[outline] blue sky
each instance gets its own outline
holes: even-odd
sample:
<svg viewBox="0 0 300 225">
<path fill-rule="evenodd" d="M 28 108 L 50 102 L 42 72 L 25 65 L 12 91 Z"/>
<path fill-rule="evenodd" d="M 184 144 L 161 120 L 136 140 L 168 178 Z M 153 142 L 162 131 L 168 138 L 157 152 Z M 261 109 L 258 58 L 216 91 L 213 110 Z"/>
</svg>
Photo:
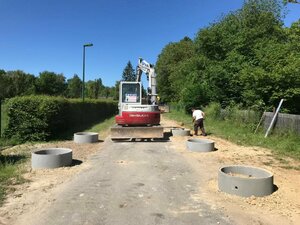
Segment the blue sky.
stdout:
<svg viewBox="0 0 300 225">
<path fill-rule="evenodd" d="M 135 68 L 139 57 L 143 57 L 147 61 L 154 64 L 163 47 L 170 42 L 176 42 L 187 36 L 194 38 L 199 29 L 207 26 L 228 12 L 241 8 L 244 0 L 114 0 L 4 0 L 0 0 L 0 69 L 9 70 L 19 70 L 36 75 L 45 70 L 63 74 L 68 79 L 77 73 L 82 78 L 82 60 L 83 44 L 91 42 L 95 45 L 86 49 L 86 81 L 101 78 L 105 86 L 113 86 L 117 80 L 121 79 L 122 72 L 129 59 Z M 289 4 L 285 23 L 286 27 L 300 18 L 300 4 Z"/>
</svg>

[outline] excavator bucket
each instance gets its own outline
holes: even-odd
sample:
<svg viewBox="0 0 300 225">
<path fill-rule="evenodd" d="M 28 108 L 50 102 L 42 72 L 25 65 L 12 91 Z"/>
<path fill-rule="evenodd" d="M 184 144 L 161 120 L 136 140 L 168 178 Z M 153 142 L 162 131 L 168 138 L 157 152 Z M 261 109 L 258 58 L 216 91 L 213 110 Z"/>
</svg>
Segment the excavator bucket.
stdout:
<svg viewBox="0 0 300 225">
<path fill-rule="evenodd" d="M 111 138 L 112 140 L 116 139 L 125 139 L 136 138 L 140 139 L 157 138 L 163 138 L 164 136 L 163 131 L 163 127 L 159 126 L 151 126 L 137 127 L 139 126 L 134 127 L 134 126 L 129 127 L 125 127 L 118 125 L 114 125 L 116 126 L 111 127 Z"/>
</svg>

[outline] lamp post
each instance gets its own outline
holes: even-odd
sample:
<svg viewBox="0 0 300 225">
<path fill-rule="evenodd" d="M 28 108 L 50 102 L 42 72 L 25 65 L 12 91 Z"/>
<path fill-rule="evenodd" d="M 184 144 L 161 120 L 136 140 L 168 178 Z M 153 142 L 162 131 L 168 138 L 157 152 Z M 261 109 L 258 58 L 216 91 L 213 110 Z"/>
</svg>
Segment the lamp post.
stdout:
<svg viewBox="0 0 300 225">
<path fill-rule="evenodd" d="M 82 100 L 84 103 L 84 99 L 85 83 L 85 48 L 87 47 L 91 47 L 94 45 L 91 43 L 87 43 L 89 44 L 84 44 L 83 47 L 83 79 L 82 83 L 83 81 L 82 86 Z"/>
</svg>

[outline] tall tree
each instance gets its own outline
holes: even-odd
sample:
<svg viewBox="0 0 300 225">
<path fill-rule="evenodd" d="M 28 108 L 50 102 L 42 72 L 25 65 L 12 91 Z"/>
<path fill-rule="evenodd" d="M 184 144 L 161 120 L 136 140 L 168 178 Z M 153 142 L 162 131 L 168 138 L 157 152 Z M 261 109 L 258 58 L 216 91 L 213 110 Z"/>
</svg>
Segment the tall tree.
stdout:
<svg viewBox="0 0 300 225">
<path fill-rule="evenodd" d="M 126 66 L 123 71 L 122 76 L 122 80 L 125 81 L 135 81 L 136 79 L 136 75 L 135 70 L 134 70 L 132 65 L 130 61 L 129 60 Z"/>
<path fill-rule="evenodd" d="M 34 75 L 24 73 L 23 71 L 19 70 L 15 71 L 9 71 L 5 74 L 7 75 L 10 82 L 9 86 L 10 88 L 10 94 L 11 96 L 26 95 L 34 94 L 35 92 L 35 83 L 36 77 L 35 79 Z"/>
<path fill-rule="evenodd" d="M 100 78 L 98 79 L 96 79 L 95 82 L 95 98 L 99 98 L 101 95 L 102 90 L 104 89 L 104 85 L 102 83 L 102 79 Z"/>
<path fill-rule="evenodd" d="M 4 70 L 0 70 L 0 101 L 7 97 L 8 97 L 8 90 L 7 88 L 9 84 L 8 77 L 6 76 L 6 72 Z"/>
<path fill-rule="evenodd" d="M 74 98 L 80 98 L 82 89 L 82 82 L 78 75 L 76 74 L 74 74 L 73 78 L 67 80 L 67 97 Z"/>
<path fill-rule="evenodd" d="M 0 72 L 0 99 L 14 97 L 14 96 L 23 95 L 27 95 L 34 94 L 35 92 L 35 79 L 34 75 L 29 74 L 25 73 L 24 72 L 19 70 L 15 71 L 10 71 L 4 72 L 6 71 L 2 70 Z"/>
<path fill-rule="evenodd" d="M 91 98 L 96 99 L 100 97 L 102 89 L 105 87 L 103 86 L 101 78 L 98 79 L 93 80 L 95 81 L 88 81 L 86 84 L 86 92 L 87 92 L 86 94 L 88 98 Z"/>
<path fill-rule="evenodd" d="M 168 44 L 162 51 L 158 58 L 156 66 L 159 93 L 164 101 L 182 102 L 186 109 L 193 106 L 205 105 L 212 101 L 220 102 L 223 107 L 233 103 L 241 104 L 246 107 L 265 108 L 275 106 L 282 97 L 286 100 L 284 104 L 285 110 L 290 112 L 299 113 L 300 109 L 300 86 L 299 66 L 300 60 L 300 41 L 299 21 L 292 24 L 291 28 L 284 28 L 282 21 L 282 0 L 246 0 L 242 9 L 230 13 L 214 23 L 198 32 L 193 42 L 187 40 Z"/>
<path fill-rule="evenodd" d="M 271 13 L 278 21 L 282 21 L 282 20 L 284 17 L 286 12 L 285 11 L 284 5 L 286 4 L 285 1 L 286 0 L 246 0 L 244 5 L 243 8 L 244 9 L 245 9 L 250 6 L 250 7 L 254 7 L 258 9 L 260 12 L 264 12 Z M 295 0 L 291 0 L 293 1 L 295 1 Z"/>
<path fill-rule="evenodd" d="M 120 87 L 120 81 L 116 81 L 114 88 L 115 92 L 113 94 L 113 99 L 115 100 L 119 100 L 119 95 L 120 91 L 119 93 L 120 89 L 119 91 Z"/>
<path fill-rule="evenodd" d="M 38 78 L 36 84 L 37 93 L 40 94 L 50 95 L 59 96 L 63 96 L 67 87 L 63 74 L 57 74 L 53 72 L 45 71 L 40 73 Z"/>
<path fill-rule="evenodd" d="M 112 93 L 113 95 L 112 91 L 115 89 L 113 88 L 105 87 L 103 90 L 104 96 L 105 98 L 112 97 Z"/>
<path fill-rule="evenodd" d="M 243 8 L 226 16 L 220 21 L 205 29 L 199 31 L 195 39 L 196 50 L 198 54 L 202 54 L 209 59 L 207 66 L 202 72 L 204 75 L 204 79 L 208 81 L 210 91 L 214 90 L 210 99 L 221 102 L 223 106 L 230 104 L 232 101 L 238 103 L 242 102 L 247 105 L 254 104 L 265 105 L 270 103 L 269 101 L 271 93 L 266 88 L 264 93 L 267 93 L 268 97 L 264 98 L 263 103 L 261 104 L 260 94 L 254 93 L 256 89 L 245 84 L 248 81 L 245 76 L 241 76 L 241 74 L 254 74 L 252 72 L 267 69 L 268 65 L 262 66 L 263 58 L 258 58 L 259 54 L 266 52 L 267 43 L 272 43 L 282 45 L 287 39 L 285 33 L 282 28 L 282 24 L 279 17 L 281 7 L 279 2 L 266 0 L 250 0 L 245 3 Z M 268 77 L 266 72 L 256 73 L 256 76 L 262 75 Z M 249 73 L 242 73 L 247 67 Z M 258 78 L 252 77 L 254 84 Z M 268 83 L 273 82 L 271 79 Z"/>
<path fill-rule="evenodd" d="M 179 64 L 184 61 L 189 59 L 195 55 L 195 53 L 193 41 L 190 38 L 186 37 L 179 42 L 175 43 L 170 43 L 163 49 L 158 58 L 155 69 L 156 69 L 158 86 L 158 92 L 162 101 L 168 102 L 172 101 L 176 101 L 179 93 L 181 89 L 180 84 L 181 86 L 186 77 L 182 76 L 176 72 L 180 66 Z"/>
<path fill-rule="evenodd" d="M 296 3 L 300 4 L 300 1 L 298 0 L 283 0 L 284 4 L 291 3 Z"/>
</svg>

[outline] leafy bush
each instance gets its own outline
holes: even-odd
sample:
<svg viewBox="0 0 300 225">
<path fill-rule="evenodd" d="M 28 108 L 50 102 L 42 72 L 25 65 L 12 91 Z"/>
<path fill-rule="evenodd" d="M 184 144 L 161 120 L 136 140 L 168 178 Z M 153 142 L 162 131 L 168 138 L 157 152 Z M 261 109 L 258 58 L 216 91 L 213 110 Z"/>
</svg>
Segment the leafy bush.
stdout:
<svg viewBox="0 0 300 225">
<path fill-rule="evenodd" d="M 87 100 L 84 102 L 78 99 L 67 100 L 61 97 L 37 96 L 26 96 L 24 97 L 17 97 L 10 99 L 6 102 L 8 121 L 7 125 L 4 131 L 4 137 L 14 139 L 20 142 L 31 141 L 43 141 L 55 138 L 69 131 L 77 131 L 83 127 L 87 127 L 98 121 L 102 120 L 111 115 L 115 114 L 118 105 L 114 102 L 105 102 L 97 100 Z"/>
<path fill-rule="evenodd" d="M 1 127 L 0 132 L 0 136 L 1 136 L 7 123 L 7 115 L 6 104 L 5 106 L 4 101 L 0 101 L 0 123 Z"/>
<path fill-rule="evenodd" d="M 185 112 L 184 105 L 180 102 L 173 102 L 168 105 L 170 105 L 170 109 L 173 110 L 183 112 Z"/>
<path fill-rule="evenodd" d="M 213 119 L 220 120 L 221 118 L 221 107 L 220 103 L 213 102 L 211 103 L 206 107 L 204 111 L 205 111 L 206 116 L 207 116 Z"/>
<path fill-rule="evenodd" d="M 204 84 L 191 84 L 186 87 L 182 89 L 181 96 L 182 99 L 181 102 L 183 104 L 186 111 L 187 112 L 189 112 L 193 107 L 197 107 L 195 108 L 205 105 L 208 101 L 209 103 L 209 97 L 208 95 L 209 91 L 207 86 L 206 83 L 202 83 Z"/>
<path fill-rule="evenodd" d="M 238 105 L 232 104 L 228 106 L 224 109 L 222 109 L 220 104 L 218 103 L 211 103 L 205 108 L 205 112 L 207 116 L 211 119 L 218 120 L 225 120 L 235 124 L 236 125 L 243 127 L 247 127 L 251 129 L 254 129 L 258 122 L 261 116 L 261 113 L 257 111 L 253 110 L 247 110 L 241 109 Z"/>
</svg>

